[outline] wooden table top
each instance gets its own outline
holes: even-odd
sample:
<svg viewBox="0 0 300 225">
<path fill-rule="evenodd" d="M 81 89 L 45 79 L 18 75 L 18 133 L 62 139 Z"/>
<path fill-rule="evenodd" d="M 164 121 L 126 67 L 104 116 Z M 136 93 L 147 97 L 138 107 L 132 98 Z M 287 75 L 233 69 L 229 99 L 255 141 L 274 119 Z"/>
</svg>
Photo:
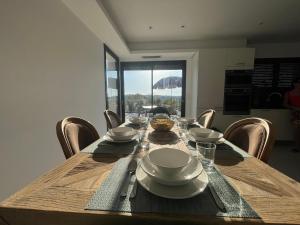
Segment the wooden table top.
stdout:
<svg viewBox="0 0 300 225">
<path fill-rule="evenodd" d="M 80 153 L 67 160 L 61 165 L 40 177 L 30 184 L 4 201 L 0 205 L 0 225 L 30 224 L 57 225 L 77 225 L 102 224 L 115 224 L 119 223 L 126 224 L 138 223 L 151 224 L 220 224 L 228 223 L 235 224 L 269 223 L 270 224 L 300 224 L 300 184 L 294 180 L 288 177 L 253 157 L 245 158 L 241 161 L 230 157 L 224 158 L 218 158 L 216 155 L 216 163 L 222 172 L 243 197 L 259 215 L 262 219 L 231 218 L 227 217 L 179 215 L 167 214 L 141 213 L 123 213 L 103 211 L 91 211 L 84 210 L 87 203 L 109 173 L 115 162 L 125 155 L 99 154 L 95 155 L 84 153 Z M 184 143 L 179 141 L 168 146 L 175 147 L 188 151 Z M 155 148 L 165 144 L 166 139 L 163 138 L 161 143 L 151 143 L 151 148 Z M 151 133 L 153 128 L 148 128 L 147 132 Z M 144 152 L 140 152 L 137 157 L 141 156 Z M 172 130 L 178 132 L 177 127 Z"/>
</svg>

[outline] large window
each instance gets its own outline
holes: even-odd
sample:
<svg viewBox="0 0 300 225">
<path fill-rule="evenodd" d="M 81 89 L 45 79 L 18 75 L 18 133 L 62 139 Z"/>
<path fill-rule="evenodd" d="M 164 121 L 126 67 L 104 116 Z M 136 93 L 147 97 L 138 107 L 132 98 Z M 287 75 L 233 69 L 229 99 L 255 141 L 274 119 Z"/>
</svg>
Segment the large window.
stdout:
<svg viewBox="0 0 300 225">
<path fill-rule="evenodd" d="M 121 63 L 122 83 L 122 98 L 123 118 L 134 113 L 144 113 L 158 106 L 161 106 L 167 108 L 171 114 L 175 114 L 184 116 L 185 106 L 185 71 L 186 65 L 185 61 L 161 61 L 157 62 L 127 62 Z"/>
<path fill-rule="evenodd" d="M 254 69 L 252 80 L 252 108 L 282 108 L 283 106 L 284 93 L 292 88 L 292 83 L 294 78 L 300 77 L 300 58 L 264 58 L 262 59 L 256 59 Z"/>
<path fill-rule="evenodd" d="M 117 56 L 105 45 L 104 46 L 105 66 L 105 86 L 106 92 L 105 90 L 106 96 L 106 108 L 113 111 L 118 114 L 120 115 L 120 106 L 119 108 L 120 103 L 119 72 L 119 60 Z"/>
</svg>

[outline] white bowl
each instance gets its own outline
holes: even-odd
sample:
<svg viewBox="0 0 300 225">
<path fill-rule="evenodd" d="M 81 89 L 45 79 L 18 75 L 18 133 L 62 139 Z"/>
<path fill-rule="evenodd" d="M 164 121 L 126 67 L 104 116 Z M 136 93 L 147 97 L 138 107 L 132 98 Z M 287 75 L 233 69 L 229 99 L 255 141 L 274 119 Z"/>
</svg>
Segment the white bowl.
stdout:
<svg viewBox="0 0 300 225">
<path fill-rule="evenodd" d="M 209 136 L 212 132 L 214 132 L 213 130 L 205 128 L 193 128 L 189 129 L 190 136 L 191 135 L 197 140 L 199 138 L 205 138 Z"/>
<path fill-rule="evenodd" d="M 131 140 L 136 134 L 136 133 L 129 135 L 121 136 L 117 136 L 111 135 L 108 131 L 108 136 L 112 139 L 116 141 L 122 141 Z"/>
<path fill-rule="evenodd" d="M 188 124 L 192 124 L 197 120 L 194 118 L 187 118 L 187 119 Z"/>
<path fill-rule="evenodd" d="M 156 149 L 152 151 L 148 154 L 149 161 L 156 166 L 158 170 L 157 172 L 160 173 L 167 175 L 175 175 L 178 173 L 190 162 L 191 158 L 189 154 L 183 151 L 178 149 L 168 148 L 159 148 L 161 149 Z"/>
<path fill-rule="evenodd" d="M 155 119 L 166 119 L 170 117 L 166 114 L 164 113 L 163 113 L 159 113 L 155 115 L 154 118 Z"/>
<path fill-rule="evenodd" d="M 130 116 L 129 120 L 131 123 L 136 124 L 141 124 L 146 122 L 146 118 L 144 117 L 133 117 L 135 116 L 131 117 Z"/>
<path fill-rule="evenodd" d="M 117 127 L 109 130 L 109 135 L 112 136 L 117 137 L 126 136 L 135 135 L 136 133 L 134 129 L 129 127 Z"/>
<path fill-rule="evenodd" d="M 173 176 L 171 176 L 156 172 L 158 171 L 155 165 L 152 164 L 147 156 L 146 156 L 144 157 L 143 157 L 140 164 L 142 168 L 152 179 L 161 184 L 171 186 L 175 186 L 184 185 L 190 182 L 197 177 L 201 173 L 203 169 L 202 165 L 199 160 L 194 157 L 191 157 L 191 161 L 178 173 Z"/>
</svg>

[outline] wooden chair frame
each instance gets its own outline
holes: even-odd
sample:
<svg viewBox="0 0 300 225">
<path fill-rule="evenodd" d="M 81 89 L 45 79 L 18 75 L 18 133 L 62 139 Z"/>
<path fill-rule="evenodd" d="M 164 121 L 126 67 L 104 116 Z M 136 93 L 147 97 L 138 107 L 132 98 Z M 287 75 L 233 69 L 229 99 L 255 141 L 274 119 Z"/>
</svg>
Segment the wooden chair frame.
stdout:
<svg viewBox="0 0 300 225">
<path fill-rule="evenodd" d="M 81 118 L 75 117 L 68 117 L 64 119 L 58 122 L 57 121 L 56 130 L 57 136 L 58 138 L 66 158 L 67 159 L 76 154 L 72 149 L 71 145 L 68 138 L 66 134 L 65 128 L 67 125 L 72 123 L 79 124 L 83 125 L 89 128 L 94 137 L 95 140 L 99 139 L 100 137 L 97 131 L 93 125 L 89 122 Z"/>
<path fill-rule="evenodd" d="M 107 125 L 107 129 L 111 129 L 113 128 L 111 119 L 109 114 L 113 115 L 119 124 L 120 126 L 122 123 L 122 122 L 118 115 L 114 112 L 110 110 L 106 110 L 105 109 L 104 114 L 106 121 Z"/>
<path fill-rule="evenodd" d="M 211 114 L 211 115 L 207 124 L 208 125 L 203 127 L 208 128 L 210 128 L 213 122 L 215 115 L 215 110 L 211 109 L 209 109 L 204 111 L 198 116 L 197 121 L 199 122 L 201 118 L 207 114 Z"/>
<path fill-rule="evenodd" d="M 266 135 L 265 139 L 261 147 L 260 148 L 256 157 L 257 158 L 266 163 L 268 161 L 273 145 L 275 141 L 275 133 L 274 128 L 271 122 L 265 119 L 254 117 L 250 117 L 252 118 L 247 118 L 237 121 L 232 124 L 225 130 L 224 134 L 224 138 L 227 139 L 234 130 L 240 127 L 247 125 L 256 123 L 263 127 L 265 129 Z"/>
</svg>

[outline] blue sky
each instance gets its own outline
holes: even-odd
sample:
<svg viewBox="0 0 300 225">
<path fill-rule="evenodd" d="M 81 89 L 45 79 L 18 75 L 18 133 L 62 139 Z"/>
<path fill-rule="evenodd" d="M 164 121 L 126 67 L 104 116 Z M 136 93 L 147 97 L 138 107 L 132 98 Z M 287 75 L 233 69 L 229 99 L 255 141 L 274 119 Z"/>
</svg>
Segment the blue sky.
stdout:
<svg viewBox="0 0 300 225">
<path fill-rule="evenodd" d="M 133 70 L 129 71 L 124 71 L 124 83 L 125 95 L 128 94 L 137 94 L 150 95 L 151 93 L 151 70 L 146 70 L 148 71 L 142 70 L 140 71 L 136 70 Z M 153 84 L 154 84 L 161 79 L 167 77 L 172 76 L 176 76 L 181 77 L 182 75 L 182 71 L 180 70 L 154 70 L 153 73 Z M 170 96 L 172 92 L 172 96 L 181 96 L 181 88 L 175 88 L 173 89 L 154 89 L 153 92 L 154 95 L 165 95 Z"/>
</svg>

